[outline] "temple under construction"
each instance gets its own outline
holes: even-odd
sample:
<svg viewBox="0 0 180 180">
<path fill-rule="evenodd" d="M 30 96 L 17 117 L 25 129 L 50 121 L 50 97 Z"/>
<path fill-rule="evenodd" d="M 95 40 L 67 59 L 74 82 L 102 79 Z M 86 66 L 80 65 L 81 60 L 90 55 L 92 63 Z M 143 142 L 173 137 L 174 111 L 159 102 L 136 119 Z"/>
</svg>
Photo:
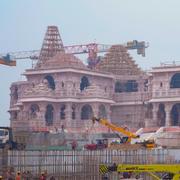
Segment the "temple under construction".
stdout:
<svg viewBox="0 0 180 180">
<path fill-rule="evenodd" d="M 92 130 L 91 127 L 91 119 L 93 116 L 106 118 L 117 125 L 126 126 L 131 129 L 137 129 L 141 127 L 180 126 L 180 65 L 174 64 L 166 64 L 153 68 L 150 72 L 146 72 L 139 68 L 127 51 L 127 48 L 122 45 L 113 45 L 104 56 L 100 58 L 96 57 L 86 65 L 78 58 L 72 54 L 66 52 L 58 30 L 56 26 L 49 26 L 45 36 L 38 61 L 35 67 L 31 69 L 27 69 L 24 73 L 26 77 L 26 81 L 13 82 L 10 89 L 11 93 L 10 110 L 9 108 L 11 126 L 14 131 L 37 131 L 65 128 L 69 132 L 83 133 L 105 132 L 109 130 L 98 125 Z"/>
</svg>

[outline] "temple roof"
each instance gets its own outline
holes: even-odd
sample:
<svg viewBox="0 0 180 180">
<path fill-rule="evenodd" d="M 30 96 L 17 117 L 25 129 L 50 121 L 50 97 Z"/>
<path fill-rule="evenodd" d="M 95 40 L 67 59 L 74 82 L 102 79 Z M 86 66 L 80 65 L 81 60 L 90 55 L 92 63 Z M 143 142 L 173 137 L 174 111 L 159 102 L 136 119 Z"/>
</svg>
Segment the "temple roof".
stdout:
<svg viewBox="0 0 180 180">
<path fill-rule="evenodd" d="M 68 54 L 64 52 L 58 52 L 55 56 L 46 60 L 43 60 L 38 63 L 37 64 L 35 68 L 36 69 L 54 69 L 69 68 L 82 69 L 87 70 L 87 68 L 80 59 L 79 59 L 72 54 Z"/>
<path fill-rule="evenodd" d="M 109 50 L 107 54 L 105 54 L 105 56 L 100 62 L 97 66 L 96 69 L 100 71 L 110 72 L 117 75 L 135 75 L 142 74 L 142 71 L 135 62 L 130 56 L 125 47 L 121 45 L 113 45 Z"/>
</svg>

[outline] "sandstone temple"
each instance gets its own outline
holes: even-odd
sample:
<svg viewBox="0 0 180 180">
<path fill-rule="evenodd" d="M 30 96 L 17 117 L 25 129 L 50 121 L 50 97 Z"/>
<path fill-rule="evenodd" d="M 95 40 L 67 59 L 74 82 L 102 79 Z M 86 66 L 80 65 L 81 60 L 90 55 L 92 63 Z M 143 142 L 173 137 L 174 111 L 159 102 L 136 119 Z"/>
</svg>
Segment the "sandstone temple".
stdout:
<svg viewBox="0 0 180 180">
<path fill-rule="evenodd" d="M 27 81 L 20 81 L 12 83 L 10 90 L 11 97 L 9 110 L 11 126 L 15 131 L 29 131 L 59 129 L 64 128 L 69 132 L 82 133 L 88 131 L 91 133 L 92 124 L 91 119 L 93 116 L 106 118 L 115 124 L 133 129 L 137 129 L 143 127 L 180 126 L 180 65 L 174 64 L 163 64 L 158 67 L 154 67 L 151 71 L 146 72 L 141 69 L 130 56 L 126 48 L 121 45 L 114 45 L 109 50 L 92 68 L 85 64 L 77 57 L 64 51 L 62 41 L 60 35 L 56 32 L 54 35 L 51 31 L 51 36 L 57 36 L 56 40 L 50 43 L 47 39 L 51 37 L 47 32 L 44 40 L 39 59 L 34 68 L 25 70 L 24 75 Z M 92 132 L 105 132 L 109 130 L 99 125 L 96 125 Z"/>
</svg>

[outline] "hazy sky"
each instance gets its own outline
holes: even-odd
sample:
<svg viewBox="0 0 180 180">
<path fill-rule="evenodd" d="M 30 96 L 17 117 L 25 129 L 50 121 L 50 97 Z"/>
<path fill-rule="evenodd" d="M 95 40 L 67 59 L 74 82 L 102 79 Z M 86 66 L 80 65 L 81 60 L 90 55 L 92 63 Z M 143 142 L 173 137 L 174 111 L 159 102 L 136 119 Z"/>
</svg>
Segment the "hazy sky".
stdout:
<svg viewBox="0 0 180 180">
<path fill-rule="evenodd" d="M 136 39 L 140 41 L 143 40 L 149 42 L 150 46 L 146 51 L 146 57 L 137 56 L 135 52 L 130 51 L 130 53 L 142 69 L 149 69 L 153 66 L 156 66 L 165 61 L 176 61 L 180 60 L 180 53 L 179 49 L 180 45 L 180 40 L 179 36 L 180 32 L 180 0 L 0 0 L 0 53 L 15 51 L 18 51 L 40 49 L 47 25 L 58 25 L 64 45 L 79 44 L 94 42 L 108 44 L 116 44 L 125 42 Z M 10 97 L 10 83 L 24 79 L 21 75 L 25 69 L 31 67 L 31 60 L 19 60 L 16 67 L 11 67 L 0 65 L 1 88 L 0 101 L 0 125 L 9 125 L 9 115 L 7 112 L 9 107 Z"/>
</svg>

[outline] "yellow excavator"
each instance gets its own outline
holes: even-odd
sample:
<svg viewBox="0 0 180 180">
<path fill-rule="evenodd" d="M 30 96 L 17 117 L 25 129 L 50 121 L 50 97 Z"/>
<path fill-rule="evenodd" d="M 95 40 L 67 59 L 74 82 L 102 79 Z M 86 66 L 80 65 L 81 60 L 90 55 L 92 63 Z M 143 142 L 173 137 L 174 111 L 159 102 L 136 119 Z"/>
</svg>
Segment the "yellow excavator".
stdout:
<svg viewBox="0 0 180 180">
<path fill-rule="evenodd" d="M 127 178 L 129 179 L 134 175 L 135 175 L 137 180 L 138 178 L 138 176 L 142 173 L 147 173 L 155 180 L 176 180 L 180 180 L 180 164 L 120 164 L 116 165 L 115 162 L 113 165 L 109 166 L 108 166 L 105 164 L 101 164 L 99 167 L 99 171 L 102 176 L 102 177 L 109 176 L 111 172 L 117 172 L 118 174 L 122 174 L 123 178 Z"/>
<path fill-rule="evenodd" d="M 120 137 L 121 141 L 120 143 L 123 144 L 130 144 L 132 139 L 136 139 L 139 138 L 139 135 L 137 135 L 134 133 L 130 131 L 126 128 L 121 127 L 114 124 L 113 124 L 106 119 L 102 118 L 93 117 L 92 119 L 93 125 L 96 122 L 100 123 L 100 124 L 105 126 L 109 128 L 113 131 L 115 131 L 124 135 L 125 135 L 124 137 Z M 143 142 L 139 142 L 136 144 L 142 144 L 140 145 L 148 149 L 151 149 L 156 147 L 155 142 L 152 140 L 148 140 Z"/>
</svg>

